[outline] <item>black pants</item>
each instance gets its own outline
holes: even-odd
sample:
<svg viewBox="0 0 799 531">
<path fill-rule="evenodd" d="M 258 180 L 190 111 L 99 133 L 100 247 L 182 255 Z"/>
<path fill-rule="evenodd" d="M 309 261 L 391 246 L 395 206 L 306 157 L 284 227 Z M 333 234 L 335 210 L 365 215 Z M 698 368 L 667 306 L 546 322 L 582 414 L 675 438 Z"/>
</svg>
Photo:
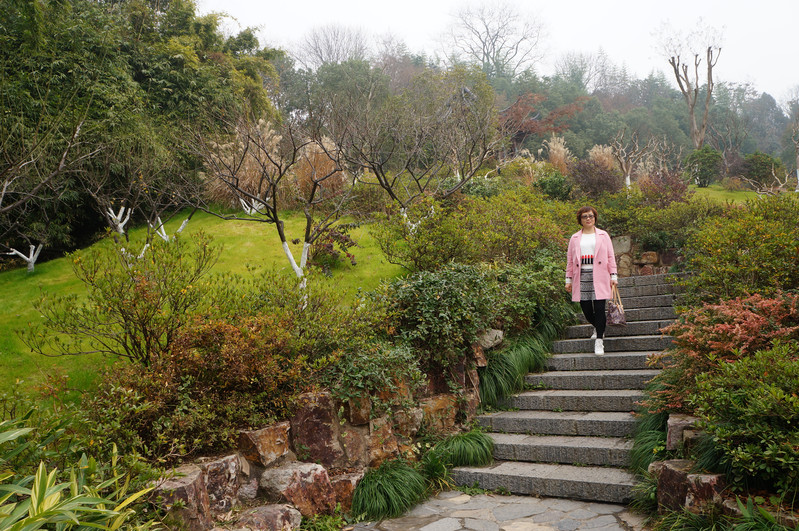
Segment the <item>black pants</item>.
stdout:
<svg viewBox="0 0 799 531">
<path fill-rule="evenodd" d="M 592 301 L 580 301 L 580 305 L 584 315 L 590 324 L 592 324 L 596 330 L 598 339 L 603 339 L 606 326 L 606 300 L 594 300 Z"/>
</svg>

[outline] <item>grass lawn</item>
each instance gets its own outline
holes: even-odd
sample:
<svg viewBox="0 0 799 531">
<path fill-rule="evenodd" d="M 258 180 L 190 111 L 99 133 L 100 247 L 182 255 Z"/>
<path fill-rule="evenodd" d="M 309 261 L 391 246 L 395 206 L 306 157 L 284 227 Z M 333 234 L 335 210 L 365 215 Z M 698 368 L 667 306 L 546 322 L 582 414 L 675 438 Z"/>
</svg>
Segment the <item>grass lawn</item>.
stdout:
<svg viewBox="0 0 799 531">
<path fill-rule="evenodd" d="M 689 188 L 695 192 L 697 196 L 722 201 L 743 202 L 749 199 L 753 199 L 758 197 L 757 193 L 753 191 L 733 191 L 725 189 L 721 184 L 716 183 L 706 187 L 700 188 L 695 185 L 689 185 Z"/>
<path fill-rule="evenodd" d="M 69 258 L 60 258 L 36 265 L 34 274 L 27 274 L 25 267 L 0 273 L 0 365 L 3 369 L 0 379 L 0 391 L 6 390 L 17 380 L 23 380 L 27 384 L 37 385 L 45 380 L 46 376 L 60 371 L 69 376 L 69 387 L 79 389 L 91 389 L 97 370 L 114 360 L 88 356 L 66 357 L 47 357 L 31 353 L 17 336 L 16 331 L 36 321 L 38 316 L 32 304 L 42 292 L 66 294 L 83 292 L 83 285 L 74 277 Z M 215 243 L 221 245 L 224 249 L 213 271 L 246 274 L 248 265 L 257 268 L 270 267 L 290 269 L 274 226 L 266 223 L 224 221 L 210 215 L 197 213 L 187 226 L 184 233 L 202 230 L 213 237 Z M 351 231 L 351 236 L 359 245 L 352 250 L 358 265 L 343 264 L 332 271 L 330 282 L 354 298 L 359 288 L 368 291 L 375 289 L 383 279 L 392 278 L 402 273 L 401 267 L 386 263 L 367 227 L 363 226 Z M 302 237 L 305 219 L 299 214 L 286 219 L 286 233 L 289 240 Z M 167 225 L 167 232 L 174 231 L 184 219 L 179 217 Z M 143 235 L 143 229 L 133 229 L 130 239 L 134 242 Z M 301 245 L 290 245 L 298 260 Z M 140 248 L 134 243 L 130 246 L 134 249 Z"/>
</svg>

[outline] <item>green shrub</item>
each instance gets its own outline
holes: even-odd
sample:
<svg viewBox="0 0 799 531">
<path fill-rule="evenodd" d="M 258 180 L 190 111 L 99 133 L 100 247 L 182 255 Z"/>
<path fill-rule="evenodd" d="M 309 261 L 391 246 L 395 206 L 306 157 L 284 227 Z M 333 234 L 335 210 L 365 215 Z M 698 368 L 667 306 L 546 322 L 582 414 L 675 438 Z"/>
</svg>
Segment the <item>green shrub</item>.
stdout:
<svg viewBox="0 0 799 531">
<path fill-rule="evenodd" d="M 694 192 L 689 190 L 687 182 L 677 173 L 667 170 L 660 170 L 645 176 L 637 181 L 637 186 L 641 192 L 644 204 L 650 206 L 660 209 L 667 207 L 675 202 L 687 203 Z"/>
<path fill-rule="evenodd" d="M 562 201 L 566 201 L 571 197 L 573 187 L 566 177 L 559 172 L 556 168 L 550 166 L 550 170 L 539 176 L 534 183 L 535 188 L 551 199 Z"/>
<path fill-rule="evenodd" d="M 712 437 L 713 443 L 723 454 L 730 467 L 728 478 L 736 487 L 763 488 L 777 487 L 777 492 L 791 499 L 799 494 L 799 395 L 799 342 L 795 341 L 776 344 L 772 349 L 756 352 L 753 356 L 721 364 L 716 372 L 697 375 L 697 389 L 690 399 L 696 413 L 702 419 L 701 426 Z"/>
<path fill-rule="evenodd" d="M 666 328 L 664 332 L 674 337 L 674 343 L 666 353 L 664 370 L 654 379 L 664 386 L 651 392 L 645 402 L 648 410 L 652 412 L 667 411 L 691 411 L 686 399 L 696 392 L 696 378 L 705 373 L 713 374 L 727 364 L 753 355 L 756 351 L 770 348 L 777 341 L 799 341 L 799 295 L 780 293 L 771 298 L 756 295 L 725 301 L 718 304 L 707 304 L 684 312 L 675 323 Z"/>
<path fill-rule="evenodd" d="M 723 155 L 708 145 L 704 145 L 703 147 L 692 152 L 685 159 L 683 164 L 690 179 L 699 187 L 706 187 L 718 180 L 721 176 L 723 169 Z"/>
<path fill-rule="evenodd" d="M 448 456 L 448 460 L 452 466 L 484 466 L 493 463 L 493 439 L 487 434 L 479 430 L 472 430 L 472 431 L 451 435 L 440 442 L 435 447 L 435 451 L 442 452 Z"/>
<path fill-rule="evenodd" d="M 87 302 L 80 302 L 77 295 L 59 296 L 44 295 L 34 306 L 43 317 L 43 321 L 20 333 L 22 340 L 35 352 L 42 354 L 73 355 L 88 352 L 97 352 L 129 360 L 147 366 L 157 357 L 170 349 L 172 339 L 190 314 L 210 305 L 209 284 L 204 279 L 215 262 L 220 252 L 203 233 L 197 233 L 188 240 L 178 237 L 169 242 L 156 239 L 140 258 L 129 254 L 122 245 L 110 242 L 104 246 L 96 246 L 87 252 L 72 255 L 74 273 L 87 289 Z"/>
<path fill-rule="evenodd" d="M 661 251 L 667 249 L 675 249 L 680 253 L 689 238 L 702 227 L 703 222 L 711 218 L 720 218 L 731 214 L 736 207 L 696 196 L 692 196 L 687 202 L 676 201 L 663 208 L 658 208 L 651 206 L 644 206 L 632 214 L 629 225 L 629 233 L 638 244 L 645 250 Z"/>
<path fill-rule="evenodd" d="M 418 471 L 401 461 L 390 461 L 384 463 L 378 468 L 367 471 L 363 478 L 358 484 L 354 492 L 351 513 L 359 518 L 363 516 L 370 520 L 376 520 L 399 517 L 423 498 L 427 489 L 425 479 Z"/>
<path fill-rule="evenodd" d="M 453 264 L 435 272 L 422 271 L 404 279 L 399 279 L 385 285 L 382 296 L 388 305 L 388 311 L 399 337 L 424 353 L 422 367 L 426 370 L 452 367 L 462 359 L 465 352 L 475 340 L 478 333 L 487 328 L 495 318 L 499 291 L 492 271 L 482 267 Z"/>
<path fill-rule="evenodd" d="M 785 174 L 785 167 L 782 161 L 768 154 L 757 151 L 745 156 L 743 165 L 744 177 L 758 185 L 767 185 L 774 181 L 774 175 L 782 178 Z"/>
<path fill-rule="evenodd" d="M 766 202 L 770 207 L 780 212 L 780 217 L 764 211 L 758 203 L 750 204 L 746 210 L 726 218 L 710 218 L 688 239 L 685 249 L 686 267 L 692 273 L 685 281 L 688 302 L 707 301 L 737 297 L 752 293 L 772 294 L 781 289 L 789 289 L 799 287 L 799 270 L 796 266 L 796 257 L 799 253 L 799 240 L 796 233 L 796 218 L 799 214 L 799 202 L 791 198 L 779 198 Z"/>
</svg>

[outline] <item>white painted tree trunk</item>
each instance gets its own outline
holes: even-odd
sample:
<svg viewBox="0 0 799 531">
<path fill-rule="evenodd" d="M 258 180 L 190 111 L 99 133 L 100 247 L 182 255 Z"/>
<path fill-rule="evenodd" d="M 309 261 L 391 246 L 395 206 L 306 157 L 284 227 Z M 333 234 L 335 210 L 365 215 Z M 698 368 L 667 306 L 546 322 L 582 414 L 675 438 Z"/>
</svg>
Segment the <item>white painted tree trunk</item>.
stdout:
<svg viewBox="0 0 799 531">
<path fill-rule="evenodd" d="M 38 246 L 30 245 L 29 252 L 27 256 L 15 249 L 11 249 L 11 251 L 5 254 L 10 255 L 15 255 L 23 259 L 27 264 L 27 273 L 33 273 L 35 268 L 35 264 L 41 251 L 44 245 L 40 243 Z"/>
<path fill-rule="evenodd" d="M 625 183 L 627 189 L 631 188 L 631 177 L 630 173 L 627 173 L 625 176 Z"/>
<path fill-rule="evenodd" d="M 108 207 L 107 211 L 112 221 L 113 227 L 119 234 L 123 235 L 126 233 L 124 228 L 130 218 L 131 210 L 126 208 L 127 207 L 122 206 L 117 214 L 115 213 L 112 208 Z"/>
<path fill-rule="evenodd" d="M 294 257 L 289 248 L 288 243 L 284 241 L 282 244 L 283 249 L 286 256 L 296 276 L 301 279 L 304 277 L 304 262 L 307 251 L 306 250 L 309 244 L 305 243 L 303 249 L 303 257 L 301 260 L 302 267 L 298 265 Z"/>
</svg>

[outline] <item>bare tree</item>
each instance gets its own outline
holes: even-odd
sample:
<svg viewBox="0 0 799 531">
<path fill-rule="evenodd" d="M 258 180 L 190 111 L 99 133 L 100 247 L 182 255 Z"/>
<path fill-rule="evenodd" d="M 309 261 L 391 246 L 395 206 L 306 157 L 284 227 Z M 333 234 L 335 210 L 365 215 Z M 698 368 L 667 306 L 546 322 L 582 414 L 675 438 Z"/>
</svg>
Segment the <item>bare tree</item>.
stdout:
<svg viewBox="0 0 799 531">
<path fill-rule="evenodd" d="M 314 28 L 306 34 L 295 55 L 298 61 L 307 68 L 314 69 L 326 64 L 338 64 L 352 59 L 363 60 L 367 58 L 369 51 L 368 39 L 366 35 L 361 29 L 347 27 L 336 24 L 329 24 Z"/>
<path fill-rule="evenodd" d="M 634 131 L 628 136 L 627 129 L 621 129 L 615 136 L 610 146 L 614 157 L 617 161 L 624 175 L 626 188 L 631 187 L 631 177 L 636 165 L 654 149 L 654 142 L 651 137 L 643 146 L 639 140 L 638 133 Z"/>
<path fill-rule="evenodd" d="M 542 56 L 539 44 L 543 29 L 542 24 L 523 15 L 511 3 L 498 3 L 463 8 L 455 16 L 455 20 L 447 36 L 447 51 L 452 62 L 465 62 L 479 65 L 489 78 L 513 78 L 522 72 L 531 69 Z"/>
<path fill-rule="evenodd" d="M 206 180 L 209 186 L 226 189 L 241 207 L 241 212 L 233 214 L 221 213 L 195 197 L 198 207 L 223 219 L 268 223 L 274 225 L 287 259 L 297 277 L 302 280 L 312 244 L 328 229 L 339 221 L 352 189 L 352 183 L 347 181 L 331 154 L 335 153 L 335 148 L 323 139 L 315 141 L 290 119 L 275 123 L 264 120 L 240 117 L 234 121 L 225 122 L 233 136 L 224 141 L 208 141 L 202 133 L 195 136 L 194 149 L 203 159 L 207 169 Z M 289 240 L 285 228 L 284 217 L 287 211 L 298 206 L 302 208 L 306 219 L 301 256 L 297 261 L 289 247 Z"/>
<path fill-rule="evenodd" d="M 713 70 L 720 56 L 721 48 L 719 44 L 720 38 L 715 31 L 709 28 L 702 28 L 699 22 L 700 29 L 694 32 L 684 39 L 670 32 L 665 40 L 664 45 L 678 85 L 688 107 L 691 138 L 695 149 L 701 148 L 704 143 L 708 122 L 708 116 L 714 88 Z M 705 64 L 704 105 L 699 110 L 701 118 L 697 121 L 697 105 L 701 97 L 702 79 L 699 72 L 704 57 Z M 692 64 L 684 62 L 682 51 L 687 47 L 690 51 L 688 55 L 693 59 Z M 696 51 L 701 48 L 702 52 Z"/>
<path fill-rule="evenodd" d="M 577 84 L 590 94 L 602 86 L 607 84 L 614 68 L 601 48 L 598 53 L 583 53 L 571 52 L 563 55 L 555 62 L 555 72 L 558 77 Z"/>
</svg>

